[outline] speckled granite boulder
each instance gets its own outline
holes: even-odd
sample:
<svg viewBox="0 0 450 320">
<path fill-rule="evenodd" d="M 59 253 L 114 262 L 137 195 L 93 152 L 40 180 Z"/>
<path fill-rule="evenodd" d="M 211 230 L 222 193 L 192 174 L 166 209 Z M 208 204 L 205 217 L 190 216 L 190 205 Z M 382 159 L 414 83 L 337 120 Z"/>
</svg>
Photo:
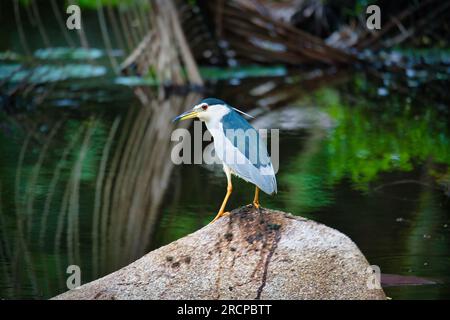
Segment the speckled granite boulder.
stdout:
<svg viewBox="0 0 450 320">
<path fill-rule="evenodd" d="M 368 270 L 369 264 L 358 248 L 348 237 L 333 229 L 316 222 L 277 211 L 266 209 L 257 210 L 248 206 L 233 211 L 229 215 L 187 236 L 149 253 L 133 263 L 111 274 L 55 297 L 55 299 L 385 299 L 385 293 L 380 289 L 374 289 L 368 284 L 373 276 Z"/>
</svg>

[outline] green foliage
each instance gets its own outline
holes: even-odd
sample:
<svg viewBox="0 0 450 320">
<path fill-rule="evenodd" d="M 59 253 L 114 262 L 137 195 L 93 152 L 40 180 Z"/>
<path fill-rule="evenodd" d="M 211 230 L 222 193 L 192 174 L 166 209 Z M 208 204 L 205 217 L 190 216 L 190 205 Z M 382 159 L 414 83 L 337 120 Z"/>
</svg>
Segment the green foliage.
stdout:
<svg viewBox="0 0 450 320">
<path fill-rule="evenodd" d="M 404 104 L 402 99 L 390 98 L 382 103 L 360 96 L 354 105 L 342 98 L 336 90 L 324 89 L 315 93 L 315 99 L 319 105 L 335 122 L 335 127 L 323 134 L 324 138 L 310 138 L 312 146 L 307 147 L 290 163 L 289 168 L 281 177 L 281 183 L 287 185 L 290 193 L 296 195 L 290 203 L 296 206 L 290 210 L 298 212 L 310 211 L 331 204 L 331 188 L 344 179 L 350 179 L 356 189 L 367 192 L 372 182 L 376 181 L 381 173 L 396 171 L 411 171 L 419 163 L 428 161 L 450 167 L 450 152 L 449 133 L 445 121 L 440 119 L 437 111 L 430 107 L 419 113 Z M 429 175 L 436 175 L 432 171 Z"/>
</svg>

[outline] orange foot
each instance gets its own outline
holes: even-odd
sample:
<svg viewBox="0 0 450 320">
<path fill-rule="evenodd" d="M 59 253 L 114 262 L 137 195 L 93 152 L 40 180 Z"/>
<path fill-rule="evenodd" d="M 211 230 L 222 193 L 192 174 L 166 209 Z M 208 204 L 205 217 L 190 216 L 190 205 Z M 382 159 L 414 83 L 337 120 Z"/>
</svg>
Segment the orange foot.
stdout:
<svg viewBox="0 0 450 320">
<path fill-rule="evenodd" d="M 214 222 L 223 216 L 226 216 L 230 214 L 230 212 L 226 211 L 228 212 L 218 213 L 216 216 L 209 224 L 213 223 Z"/>
</svg>

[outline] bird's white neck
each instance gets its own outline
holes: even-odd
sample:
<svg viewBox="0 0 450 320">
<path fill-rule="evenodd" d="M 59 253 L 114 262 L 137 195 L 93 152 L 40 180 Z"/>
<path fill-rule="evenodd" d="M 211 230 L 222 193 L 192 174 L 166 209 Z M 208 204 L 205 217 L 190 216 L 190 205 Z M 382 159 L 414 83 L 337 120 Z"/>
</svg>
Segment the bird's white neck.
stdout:
<svg viewBox="0 0 450 320">
<path fill-rule="evenodd" d="M 232 111 L 228 108 L 224 106 L 214 106 L 212 110 L 215 110 L 207 118 L 203 119 L 208 130 L 209 130 L 213 137 L 215 137 L 215 132 L 218 131 L 222 131 L 223 129 L 222 122 L 221 122 L 224 116 L 228 114 L 228 113 Z"/>
</svg>

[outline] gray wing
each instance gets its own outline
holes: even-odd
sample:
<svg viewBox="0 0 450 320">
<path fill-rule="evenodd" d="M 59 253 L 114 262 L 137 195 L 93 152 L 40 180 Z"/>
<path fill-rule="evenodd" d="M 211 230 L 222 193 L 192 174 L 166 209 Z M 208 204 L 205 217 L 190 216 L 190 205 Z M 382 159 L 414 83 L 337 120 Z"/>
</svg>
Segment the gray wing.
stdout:
<svg viewBox="0 0 450 320">
<path fill-rule="evenodd" d="M 223 117 L 223 130 L 226 138 L 234 147 L 235 154 L 230 157 L 224 156 L 222 160 L 227 166 L 231 168 L 232 172 L 245 180 L 254 184 L 267 194 L 272 194 L 277 192 L 277 185 L 273 167 L 267 152 L 267 148 L 264 142 L 259 135 L 257 130 L 252 127 L 247 121 L 233 110 Z"/>
</svg>

